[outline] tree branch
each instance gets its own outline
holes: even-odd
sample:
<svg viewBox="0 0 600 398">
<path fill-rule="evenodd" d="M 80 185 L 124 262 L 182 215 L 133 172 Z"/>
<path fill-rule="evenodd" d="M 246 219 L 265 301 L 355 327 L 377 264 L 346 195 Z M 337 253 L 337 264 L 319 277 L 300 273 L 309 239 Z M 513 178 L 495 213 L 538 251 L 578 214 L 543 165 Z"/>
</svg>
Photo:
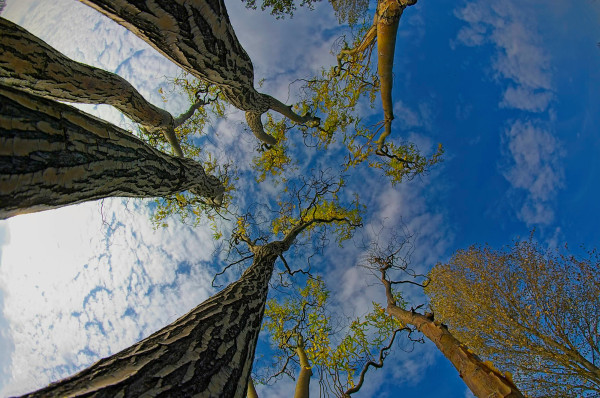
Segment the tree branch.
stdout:
<svg viewBox="0 0 600 398">
<path fill-rule="evenodd" d="M 393 344 L 397 333 L 406 330 L 411 330 L 405 327 L 404 328 L 396 329 L 393 334 L 388 345 L 382 348 L 379 353 L 379 357 L 378 362 L 368 361 L 363 367 L 360 374 L 359 378 L 359 382 L 353 387 L 349 389 L 344 393 L 344 397 L 350 397 L 350 395 L 359 391 L 362 386 L 364 382 L 364 378 L 369 368 L 370 367 L 381 368 L 387 355 L 389 350 Z"/>
</svg>

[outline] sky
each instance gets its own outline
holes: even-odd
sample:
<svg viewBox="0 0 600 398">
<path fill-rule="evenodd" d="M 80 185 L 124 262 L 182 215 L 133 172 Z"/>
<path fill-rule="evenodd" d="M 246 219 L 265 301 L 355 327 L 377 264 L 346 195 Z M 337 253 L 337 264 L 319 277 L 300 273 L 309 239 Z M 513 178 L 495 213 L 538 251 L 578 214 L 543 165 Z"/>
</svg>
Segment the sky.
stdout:
<svg viewBox="0 0 600 398">
<path fill-rule="evenodd" d="M 600 107 L 600 3 L 590 0 L 567 2 L 555 0 L 421 2 L 405 11 L 400 23 L 394 68 L 394 136 L 405 137 L 427 153 L 442 143 L 445 149 L 444 161 L 427 175 L 393 187 L 371 170 L 349 177 L 348 192 L 358 192 L 369 210 L 365 217 L 365 232 L 403 225 L 415 235 L 414 267 L 424 272 L 437 262 L 447 260 L 454 251 L 478 243 L 499 247 L 536 230 L 536 238 L 547 246 L 598 247 L 600 213 L 596 199 L 599 195 Z M 223 266 L 207 225 L 191 227 L 172 220 L 168 228 L 154 229 L 149 219 L 152 207 L 146 201 L 114 198 L 0 221 L 0 397 L 28 392 L 66 376 L 128 346 L 171 322 L 217 291 L 211 284 L 212 277 Z M 168 79 L 180 74 L 179 69 L 122 27 L 74 0 L 8 0 L 1 15 L 20 25 L 75 60 L 117 73 L 132 83 L 147 99 L 177 115 L 188 107 L 184 98 L 174 93 L 163 103 L 157 89 L 171 93 Z M 255 64 L 255 82 L 265 79 L 260 90 L 291 104 L 298 96 L 295 79 L 308 77 L 335 61 L 330 48 L 347 27 L 340 27 L 328 3 L 318 3 L 314 11 L 299 9 L 292 19 L 276 20 L 266 12 L 247 10 L 239 0 L 227 0 L 227 6 L 235 33 Z M 458 374 L 429 342 L 408 353 L 396 349 L 382 370 L 373 372 L 358 397 L 470 397 Z M 354 244 L 325 250 L 316 266 L 322 273 L 342 314 L 360 315 L 369 309 L 372 299 L 383 303 L 383 290 L 357 264 L 361 252 Z M 243 126 L 243 114 L 232 109 L 209 128 L 206 146 L 224 158 L 235 158 L 247 173 L 256 147 L 255 137 Z M 86 111 L 129 129 L 132 124 L 109 106 L 83 106 Z M 284 379 L 271 387 L 259 387 L 260 397 L 290 396 L 294 382 Z M 254 195 L 266 195 L 278 188 L 242 180 Z M 364 106 L 364 116 L 376 120 L 382 112 L 378 101 L 373 109 Z M 413 292 L 408 294 L 416 303 L 424 298 Z M 315 155 L 306 150 L 307 162 Z M 266 346 L 263 336 L 258 350 Z"/>
</svg>

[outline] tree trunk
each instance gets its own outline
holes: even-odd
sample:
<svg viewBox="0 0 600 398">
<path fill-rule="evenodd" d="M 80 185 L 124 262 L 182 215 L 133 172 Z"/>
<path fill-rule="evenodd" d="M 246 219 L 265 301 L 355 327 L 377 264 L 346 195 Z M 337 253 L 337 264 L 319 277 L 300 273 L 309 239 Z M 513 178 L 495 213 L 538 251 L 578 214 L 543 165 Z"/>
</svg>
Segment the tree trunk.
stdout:
<svg viewBox="0 0 600 398">
<path fill-rule="evenodd" d="M 138 343 L 110 357 L 101 360 L 81 372 L 38 391 L 25 395 L 29 397 L 67 396 L 72 397 L 92 396 L 97 397 L 137 397 L 142 396 L 165 397 L 169 396 L 184 397 L 245 397 L 267 297 L 269 283 L 276 260 L 282 249 L 279 241 L 260 247 L 253 247 L 254 257 L 252 266 L 245 271 L 241 278 L 173 323 Z"/>
<path fill-rule="evenodd" d="M 298 123 L 318 122 L 318 118 L 314 118 L 309 115 L 300 116 L 271 96 L 257 92 L 254 87 L 253 65 L 248 55 L 239 42 L 232 26 L 223 0 L 142 0 L 138 1 L 126 0 L 80 0 L 128 29 L 193 76 L 218 86 L 229 102 L 237 108 L 246 112 L 253 121 L 271 108 Z M 257 138 L 264 137 L 261 124 L 255 123 L 251 126 Z"/>
<path fill-rule="evenodd" d="M 312 375 L 312 371 L 308 359 L 304 350 L 304 345 L 300 343 L 296 349 L 296 352 L 300 361 L 300 370 L 297 382 L 296 383 L 294 398 L 309 398 L 309 394 L 310 378 Z"/>
<path fill-rule="evenodd" d="M 491 366 L 481 360 L 465 346 L 452 335 L 444 325 L 438 322 L 434 322 L 432 317 L 425 316 L 416 312 L 408 311 L 388 302 L 387 312 L 395 317 L 403 323 L 413 325 L 435 344 L 442 353 L 455 367 L 466 384 L 476 397 L 483 398 L 524 398 L 512 381 Z"/>
<path fill-rule="evenodd" d="M 0 220 L 19 214 L 39 211 L 111 196 L 142 197 L 168 196 L 182 191 L 189 190 L 201 196 L 219 199 L 224 187 L 216 177 L 206 175 L 201 165 L 189 159 L 177 158 L 165 154 L 151 147 L 127 132 L 66 105 L 5 86 L 0 85 Z"/>
<path fill-rule="evenodd" d="M 248 385 L 247 398 L 259 398 L 252 379 L 253 378 L 249 377 Z"/>
<path fill-rule="evenodd" d="M 116 74 L 71 60 L 38 38 L 19 26 L 3 18 L 0 18 L 0 34 L 2 38 L 0 45 L 0 79 L 3 84 L 10 85 L 37 95 L 69 102 L 93 104 L 107 104 L 113 106 L 137 123 L 152 131 L 162 131 L 178 156 L 184 157 L 174 132 L 174 120 L 170 113 L 147 102 L 131 84 Z"/>
</svg>

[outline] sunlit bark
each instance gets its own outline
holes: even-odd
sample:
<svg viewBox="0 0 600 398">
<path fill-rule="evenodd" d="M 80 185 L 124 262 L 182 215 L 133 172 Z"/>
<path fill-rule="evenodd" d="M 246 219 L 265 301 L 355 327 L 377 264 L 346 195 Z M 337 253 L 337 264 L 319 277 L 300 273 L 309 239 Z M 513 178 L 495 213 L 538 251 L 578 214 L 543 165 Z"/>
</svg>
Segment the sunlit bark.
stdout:
<svg viewBox="0 0 600 398">
<path fill-rule="evenodd" d="M 297 344 L 296 349 L 296 353 L 299 359 L 300 365 L 300 370 L 298 378 L 296 384 L 294 398 L 309 398 L 310 379 L 312 375 L 312 372 L 310 364 L 304 349 L 304 345 L 302 337 L 299 335 Z"/>
<path fill-rule="evenodd" d="M 114 106 L 135 122 L 152 131 L 159 131 L 164 134 L 178 156 L 184 157 L 174 131 L 174 119 L 168 112 L 157 107 L 145 100 L 142 96 L 131 84 L 121 77 L 113 73 L 71 60 L 38 38 L 19 26 L 3 18 L 0 18 L 0 33 L 2 40 L 0 44 L 0 82 L 42 96 L 74 103 L 105 104 Z"/>
<path fill-rule="evenodd" d="M 345 57 L 355 57 L 359 54 L 365 53 L 376 40 L 377 42 L 378 74 L 380 82 L 380 93 L 384 115 L 384 131 L 380 135 L 376 142 L 380 154 L 384 154 L 384 147 L 386 138 L 391 134 L 391 123 L 394 118 L 393 111 L 392 91 L 393 85 L 393 65 L 397 33 L 400 19 L 405 8 L 412 5 L 416 4 L 416 0 L 380 0 L 377 5 L 376 14 L 374 18 L 373 24 L 365 34 L 358 46 L 352 49 L 342 50 L 338 57 L 338 64 Z"/>
<path fill-rule="evenodd" d="M 254 385 L 254 383 L 251 377 L 250 376 L 248 383 L 248 387 L 247 398 L 258 398 L 258 395 Z"/>
<path fill-rule="evenodd" d="M 440 351 L 454 366 L 458 371 L 462 379 L 475 396 L 479 398 L 525 398 L 511 380 L 489 364 L 485 363 L 452 335 L 444 324 L 434 321 L 433 316 L 426 316 L 414 311 L 408 311 L 396 305 L 391 288 L 391 282 L 387 280 L 384 266 L 381 270 L 382 276 L 381 280 L 386 289 L 387 303 L 387 312 L 404 324 L 414 326 L 426 337 L 435 344 Z"/>
<path fill-rule="evenodd" d="M 112 196 L 139 197 L 169 196 L 182 191 L 189 190 L 201 196 L 218 199 L 223 192 L 223 186 L 216 177 L 206 175 L 201 165 L 189 159 L 177 158 L 165 154 L 151 147 L 127 132 L 69 106 L 8 87 L 0 85 L 0 218 L 7 218 L 19 214 L 39 211 Z"/>
<path fill-rule="evenodd" d="M 223 0 L 144 0 L 140 1 L 124 0 L 80 0 L 127 28 L 172 61 L 194 76 L 218 86 L 222 93 L 233 106 L 246 112 L 248 118 L 255 120 L 271 108 L 298 123 L 313 123 L 319 120 L 308 115 L 300 116 L 271 96 L 257 92 L 254 86 L 254 75 L 252 62 L 238 40 L 229 19 Z M 265 138 L 265 134 L 260 123 L 253 123 L 251 127 L 256 136 L 268 144 L 273 143 L 273 137 Z"/>
<path fill-rule="evenodd" d="M 599 260 L 595 250 L 582 257 L 572 255 L 566 246 L 558 251 L 535 242 L 532 235 L 529 240 L 515 242 L 511 245 L 496 250 L 487 246 L 475 246 L 456 252 L 448 262 L 438 264 L 430 271 L 431 283 L 425 288 L 437 318 L 452 326 L 456 336 L 482 355 L 514 373 L 522 390 L 532 396 L 557 397 L 586 395 L 600 392 L 600 369 L 597 362 L 600 352 L 599 318 L 600 290 Z"/>
</svg>

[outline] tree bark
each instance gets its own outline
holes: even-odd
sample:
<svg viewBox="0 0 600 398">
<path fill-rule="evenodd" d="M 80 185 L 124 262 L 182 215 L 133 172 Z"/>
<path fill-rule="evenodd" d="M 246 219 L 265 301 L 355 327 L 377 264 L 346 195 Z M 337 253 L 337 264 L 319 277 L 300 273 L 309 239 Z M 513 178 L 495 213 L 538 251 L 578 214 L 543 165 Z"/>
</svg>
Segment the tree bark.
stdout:
<svg viewBox="0 0 600 398">
<path fill-rule="evenodd" d="M 300 370 L 297 382 L 296 383 L 294 398 L 309 398 L 309 393 L 310 379 L 312 375 L 312 371 L 308 359 L 304 350 L 304 344 L 299 344 L 296 348 L 296 352 L 299 358 L 300 362 Z"/>
<path fill-rule="evenodd" d="M 38 38 L 19 26 L 3 18 L 0 18 L 0 34 L 2 38 L 0 45 L 0 80 L 4 84 L 10 85 L 37 95 L 68 102 L 94 104 L 105 104 L 112 105 L 135 122 L 152 131 L 162 131 L 178 156 L 183 157 L 183 153 L 174 132 L 174 120 L 170 113 L 147 102 L 143 97 L 131 84 L 121 77 L 113 73 L 71 60 Z"/>
<path fill-rule="evenodd" d="M 318 122 L 318 118 L 297 115 L 288 107 L 281 108 L 282 103 L 268 95 L 257 92 L 254 86 L 254 77 L 253 66 L 249 56 L 239 42 L 232 26 L 223 0 L 117 0 L 80 0 L 125 27 L 193 76 L 218 86 L 229 102 L 238 109 L 245 111 L 252 121 L 271 108 L 298 123 Z M 251 127 L 258 138 L 264 137 L 261 124 L 255 122 Z"/>
<path fill-rule="evenodd" d="M 19 214 L 39 211 L 111 196 L 140 197 L 168 196 L 182 191 L 189 190 L 201 196 L 218 199 L 223 194 L 223 186 L 216 177 L 207 175 L 201 165 L 189 159 L 177 158 L 165 154 L 151 147 L 127 132 L 69 106 L 5 86 L 0 85 L 0 220 Z"/>
<path fill-rule="evenodd" d="M 453 364 L 468 387 L 477 398 L 524 398 L 512 381 L 495 369 L 482 361 L 464 345 L 453 336 L 443 324 L 436 322 L 430 317 L 414 312 L 408 311 L 388 302 L 387 312 L 405 324 L 413 325 L 435 344 L 442 354 Z"/>
<path fill-rule="evenodd" d="M 247 269 L 240 279 L 171 324 L 132 346 L 110 357 L 101 360 L 81 372 L 23 397 L 46 397 L 50 396 L 77 397 L 128 397 L 151 396 L 155 397 L 184 396 L 241 398 L 246 396 L 249 378 L 267 297 L 269 283 L 277 257 L 284 248 L 279 241 L 262 246 L 253 247 L 254 257 L 252 266 Z"/>
<path fill-rule="evenodd" d="M 259 398 L 252 379 L 253 378 L 249 377 L 248 385 L 247 398 Z"/>
</svg>

